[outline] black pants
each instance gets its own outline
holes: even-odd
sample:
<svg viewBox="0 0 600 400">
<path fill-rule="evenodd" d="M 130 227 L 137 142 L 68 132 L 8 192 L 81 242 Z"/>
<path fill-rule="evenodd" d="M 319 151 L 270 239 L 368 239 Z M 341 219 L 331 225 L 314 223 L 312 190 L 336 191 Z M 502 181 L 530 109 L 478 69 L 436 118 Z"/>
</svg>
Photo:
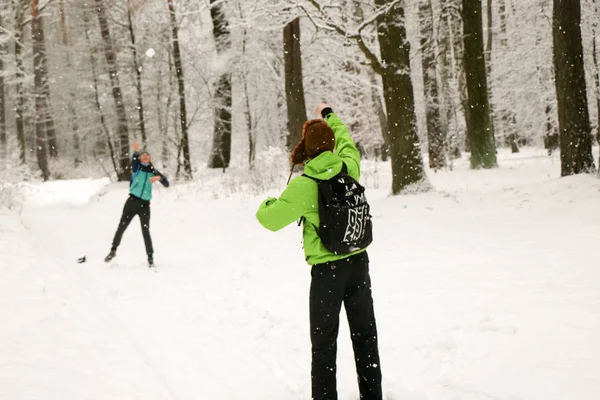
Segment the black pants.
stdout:
<svg viewBox="0 0 600 400">
<path fill-rule="evenodd" d="M 133 218 L 138 214 L 140 221 L 147 255 L 152 258 L 153 250 L 152 242 L 149 229 L 150 225 L 150 202 L 139 199 L 131 196 L 128 199 L 125 204 L 119 225 L 114 237 L 111 249 L 116 250 L 122 240 L 122 236 Z"/>
<path fill-rule="evenodd" d="M 311 272 L 312 278 L 310 292 L 310 320 L 312 351 L 312 400 L 337 400 L 336 371 L 337 340 L 339 325 L 339 316 L 342 303 L 345 307 L 351 334 L 360 391 L 360 400 L 382 400 L 381 373 L 377 339 L 377 332 L 372 299 L 368 256 L 365 252 L 343 260 L 313 266 Z"/>
</svg>

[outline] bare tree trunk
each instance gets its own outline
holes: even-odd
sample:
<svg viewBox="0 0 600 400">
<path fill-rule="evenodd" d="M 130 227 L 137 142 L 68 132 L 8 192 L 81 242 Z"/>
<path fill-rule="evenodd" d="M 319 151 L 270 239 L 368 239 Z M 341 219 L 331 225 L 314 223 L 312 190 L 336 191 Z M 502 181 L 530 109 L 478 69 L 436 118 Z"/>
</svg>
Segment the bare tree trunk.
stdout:
<svg viewBox="0 0 600 400">
<path fill-rule="evenodd" d="M 145 124 L 142 79 L 142 68 L 139 63 L 138 54 L 137 56 L 136 40 L 134 28 L 132 20 L 132 12 L 131 7 L 127 7 L 128 26 L 130 35 L 132 53 L 134 66 L 136 77 L 136 83 L 138 110 L 138 119 L 139 117 L 138 125 L 140 130 L 143 146 L 147 147 L 147 138 Z"/>
<path fill-rule="evenodd" d="M 491 62 L 492 58 L 493 38 L 493 11 L 492 4 L 493 0 L 487 0 L 486 14 L 487 18 L 487 36 L 485 57 L 486 63 L 486 72 L 488 79 L 491 78 Z"/>
<path fill-rule="evenodd" d="M 384 143 L 381 154 L 382 156 L 382 161 L 387 161 L 389 155 L 390 149 L 390 138 L 388 121 L 385 108 L 381 98 L 380 90 L 378 90 L 379 83 L 375 74 L 373 71 L 369 71 L 371 86 L 371 94 L 372 98 L 377 114 L 381 130 Z"/>
<path fill-rule="evenodd" d="M 24 70 L 22 52 L 22 48 L 23 26 L 25 5 L 24 0 L 13 0 L 13 6 L 15 10 L 15 45 L 16 81 L 16 94 L 15 105 L 16 123 L 17 137 L 20 152 L 19 157 L 22 164 L 26 164 L 26 150 L 27 146 L 26 141 L 24 125 L 24 111 L 25 107 L 24 88 Z"/>
<path fill-rule="evenodd" d="M 173 0 L 167 0 L 169 9 L 173 47 L 173 53 L 176 73 L 178 82 L 179 104 L 180 108 L 179 119 L 181 127 L 181 142 L 179 146 L 180 152 L 182 151 L 184 160 L 183 164 L 185 176 L 188 180 L 192 178 L 192 172 L 190 156 L 186 101 L 185 83 L 180 50 L 178 34 L 178 28 Z"/>
<path fill-rule="evenodd" d="M 231 73 L 228 66 L 226 71 L 222 73 L 215 87 L 214 100 L 214 130 L 213 145 L 209 163 L 209 168 L 221 168 L 224 170 L 229 166 L 231 155 L 231 129 L 232 117 L 231 113 L 232 101 L 232 88 Z M 222 4 L 213 5 L 217 0 L 210 0 L 212 6 L 210 10 L 213 24 L 213 34 L 218 55 L 224 57 L 231 46 L 229 26 L 224 12 Z"/>
<path fill-rule="evenodd" d="M 471 168 L 475 169 L 482 168 L 493 168 L 497 166 L 494 142 L 494 135 L 490 108 L 489 103 L 483 40 L 482 13 L 481 0 L 463 0 L 463 7 L 462 12 L 463 16 L 464 42 L 464 62 L 466 74 L 469 108 L 468 119 L 469 141 L 471 149 Z"/>
<path fill-rule="evenodd" d="M 514 104 L 514 89 L 510 87 L 508 91 L 509 101 L 505 103 L 508 105 L 508 109 L 499 110 L 498 114 L 502 119 L 503 128 L 507 134 L 505 134 L 505 138 L 508 144 L 510 145 L 512 153 L 518 153 L 519 149 L 518 144 L 519 140 L 516 128 L 516 112 L 511 108 L 510 104 Z M 508 50 L 507 21 L 506 0 L 498 0 L 499 8 L 500 30 L 500 45 L 503 50 Z"/>
<path fill-rule="evenodd" d="M 89 36 L 89 19 L 86 11 L 83 13 L 84 25 L 84 30 L 86 39 L 90 53 L 90 60 L 93 82 L 95 104 L 100 120 L 102 131 L 104 133 L 107 145 L 108 146 L 111 160 L 115 172 L 119 177 L 119 169 L 117 163 L 117 159 L 115 151 L 102 109 L 99 95 L 96 62 L 94 55 L 94 51 Z"/>
<path fill-rule="evenodd" d="M 593 35 L 593 48 L 592 50 L 594 66 L 593 76 L 595 89 L 596 99 L 597 116 L 596 129 L 596 139 L 600 144 L 600 66 L 598 57 L 597 44 L 598 25 L 599 11 L 597 4 L 597 0 L 593 0 L 594 6 L 594 14 L 595 18 L 593 24 L 592 37 Z"/>
<path fill-rule="evenodd" d="M 436 171 L 446 167 L 445 140 L 444 134 L 441 124 L 436 65 L 436 61 L 434 45 L 434 38 L 433 15 L 431 0 L 421 0 L 419 5 L 420 33 L 420 40 L 422 56 L 423 83 L 424 87 L 426 114 L 426 120 L 429 150 L 429 166 Z"/>
<path fill-rule="evenodd" d="M 168 74 L 169 78 L 167 98 L 164 115 L 165 115 L 164 122 L 164 127 L 161 131 L 163 138 L 163 147 L 162 151 L 163 161 L 163 165 L 166 169 L 166 161 L 169 156 L 168 144 L 169 140 L 168 133 L 169 135 L 169 125 L 172 103 L 174 88 L 174 79 L 172 57 L 171 53 L 171 49 L 169 47 L 168 54 L 168 64 L 169 70 Z M 179 170 L 179 155 L 177 159 Z M 162 86 L 162 83 L 159 83 L 159 86 Z M 178 149 L 180 146 L 178 143 Z"/>
<path fill-rule="evenodd" d="M 118 122 L 119 154 L 119 167 L 118 176 L 119 180 L 128 180 L 131 174 L 129 155 L 129 134 L 127 120 L 127 115 L 120 86 L 117 62 L 116 54 L 114 50 L 109 28 L 106 12 L 103 0 L 95 0 L 97 14 L 104 45 L 104 52 L 108 67 L 113 96 L 115 103 Z"/>
<path fill-rule="evenodd" d="M 553 19 L 553 33 L 555 80 L 557 97 L 561 156 L 561 174 L 564 176 L 593 171 L 595 168 L 592 153 L 592 139 L 587 99 L 582 41 L 581 36 L 581 12 L 579 0 L 554 0 Z"/>
<path fill-rule="evenodd" d="M 303 83 L 300 32 L 300 20 L 297 18 L 285 26 L 283 33 L 285 73 L 285 84 L 288 120 L 288 134 L 286 142 L 287 148 L 291 151 L 301 138 L 303 126 L 307 119 Z"/>
<path fill-rule="evenodd" d="M 240 77 L 243 81 L 244 92 L 245 108 L 244 114 L 245 114 L 246 123 L 248 134 L 248 158 L 249 168 L 253 170 L 255 161 L 256 151 L 256 140 L 253 123 L 250 103 L 248 87 L 247 82 L 247 77 L 244 70 L 244 76 Z M 246 29 L 243 30 L 242 45 L 242 55 L 245 56 L 247 51 L 246 49 L 247 37 L 247 31 Z M 241 6 L 241 4 L 239 8 L 240 12 L 240 18 L 244 19 Z"/>
<path fill-rule="evenodd" d="M 390 151 L 393 177 L 392 186 L 392 194 L 399 194 L 408 186 L 421 183 L 426 179 L 422 158 L 417 130 L 414 99 L 414 92 L 410 72 L 410 45 L 407 38 L 404 9 L 400 3 L 396 3 L 387 13 L 381 16 L 378 22 L 378 33 L 383 69 L 382 74 L 386 106 L 390 131 Z M 375 5 L 380 6 L 389 5 L 392 0 L 376 0 Z"/>
<path fill-rule="evenodd" d="M 0 40 L 0 154 L 5 155 L 7 151 L 7 143 L 6 120 L 6 114 L 5 110 L 6 106 L 5 87 L 4 74 L 4 64 L 3 59 L 6 53 L 7 46 L 4 40 Z M 3 23 L 2 16 L 0 12 L 0 27 Z"/>
<path fill-rule="evenodd" d="M 45 56 L 44 39 L 42 19 L 38 13 L 38 0 L 32 0 L 31 14 L 32 18 L 32 28 L 31 28 L 33 48 L 34 72 L 35 100 L 35 106 L 36 110 L 35 119 L 36 145 L 36 153 L 38 164 L 44 180 L 48 180 L 50 176 L 48 161 L 46 133 L 46 119 L 48 116 L 48 104 L 45 100 L 45 96 L 44 85 L 47 85 L 47 78 L 44 60 Z"/>
<path fill-rule="evenodd" d="M 492 132 L 495 132 L 495 123 L 496 113 L 493 100 L 492 79 L 492 65 L 493 33 L 493 0 L 487 0 L 487 37 L 485 57 L 486 61 L 486 72 L 488 83 L 488 94 L 490 114 L 492 128 Z M 495 133 L 493 137 L 495 148 Z"/>
<path fill-rule="evenodd" d="M 163 65 L 159 64 L 157 69 L 156 92 L 156 106 L 158 129 L 161 138 L 162 148 L 161 152 L 162 164 L 163 169 L 167 168 L 166 161 L 168 158 L 167 134 L 168 135 L 167 125 L 164 120 L 163 116 L 162 101 L 162 87 L 164 83 L 162 80 L 163 76 L 162 73 L 162 66 Z"/>
<path fill-rule="evenodd" d="M 45 36 L 42 16 L 38 13 L 39 0 L 32 0 L 31 8 L 32 24 L 32 39 L 34 55 L 34 71 L 39 80 L 35 83 L 36 97 L 36 131 L 37 129 L 38 117 L 45 126 L 38 128 L 45 132 L 41 135 L 44 137 L 43 141 L 48 149 L 50 157 L 54 158 L 58 157 L 58 148 L 55 128 L 50 99 L 50 89 L 48 77 L 48 70 L 45 41 Z M 39 104 L 37 101 L 39 96 Z"/>
<path fill-rule="evenodd" d="M 69 88 L 69 95 L 70 101 L 68 105 L 71 125 L 73 132 L 73 146 L 76 153 L 75 160 L 75 165 L 77 165 L 80 154 L 80 142 L 78 120 L 76 110 L 77 99 L 75 93 L 72 88 Z M 64 4 L 64 0 L 60 0 L 59 4 L 60 18 L 60 24 L 62 43 L 64 47 L 67 69 L 72 70 L 73 68 L 70 53 L 70 42 L 68 36 Z"/>
<path fill-rule="evenodd" d="M 452 32 L 451 27 L 452 21 L 451 12 L 448 8 L 450 4 L 448 0 L 442 0 L 442 10 L 440 18 L 439 36 L 438 40 L 440 75 L 440 88 L 442 93 L 441 122 L 441 129 L 446 140 L 446 151 L 450 159 L 460 158 L 460 150 L 458 146 L 456 112 L 453 100 L 451 94 L 450 81 L 452 74 Z M 450 129 L 452 124 L 455 129 Z"/>
<path fill-rule="evenodd" d="M 383 145 L 381 148 L 381 155 L 382 161 L 387 161 L 390 149 L 389 136 L 389 129 L 385 106 L 384 106 L 379 88 L 381 86 L 374 71 L 369 69 L 368 74 L 371 86 L 371 98 L 378 118 L 383 140 Z M 352 0 L 352 12 L 355 18 L 355 22 L 359 24 L 364 22 L 364 14 L 362 2 L 358 0 Z"/>
<path fill-rule="evenodd" d="M 461 8 L 461 0 L 448 0 L 447 6 L 449 14 L 452 39 L 452 46 L 454 54 L 455 68 L 455 72 L 458 83 L 459 97 L 461 106 L 465 120 L 465 147 L 466 151 L 470 151 L 469 137 L 470 123 L 469 113 L 470 114 L 466 76 L 464 53 L 463 30 L 463 24 Z"/>
</svg>

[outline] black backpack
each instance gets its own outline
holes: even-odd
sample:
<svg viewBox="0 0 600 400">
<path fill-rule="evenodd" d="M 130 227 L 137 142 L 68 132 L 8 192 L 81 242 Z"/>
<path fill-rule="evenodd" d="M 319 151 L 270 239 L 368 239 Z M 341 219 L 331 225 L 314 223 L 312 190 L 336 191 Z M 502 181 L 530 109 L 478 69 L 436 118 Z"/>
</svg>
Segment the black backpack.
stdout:
<svg viewBox="0 0 600 400">
<path fill-rule="evenodd" d="M 347 174 L 347 168 L 344 163 L 342 171 L 334 177 L 328 180 L 321 180 L 304 175 L 318 183 L 318 201 L 320 225 L 316 232 L 326 248 L 336 254 L 348 254 L 366 248 L 372 241 L 372 224 L 369 205 L 365 195 L 365 188 L 353 178 Z"/>
</svg>

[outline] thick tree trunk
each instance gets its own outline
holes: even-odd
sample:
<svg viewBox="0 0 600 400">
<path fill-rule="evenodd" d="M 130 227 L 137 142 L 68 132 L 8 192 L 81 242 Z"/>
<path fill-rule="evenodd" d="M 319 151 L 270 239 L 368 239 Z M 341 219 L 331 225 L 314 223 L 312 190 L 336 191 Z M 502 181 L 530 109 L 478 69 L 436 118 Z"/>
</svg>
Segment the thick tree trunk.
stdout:
<svg viewBox="0 0 600 400">
<path fill-rule="evenodd" d="M 118 124 L 119 152 L 119 164 L 120 168 L 118 174 L 119 180 L 128 180 L 131 175 L 129 153 L 129 133 L 127 121 L 127 115 L 120 86 L 117 61 L 116 54 L 114 50 L 108 23 L 105 6 L 103 0 L 95 0 L 97 14 L 104 46 L 104 52 L 108 68 L 112 90 L 113 97 L 115 102 Z"/>
<path fill-rule="evenodd" d="M 232 90 L 231 73 L 226 66 L 226 71 L 222 73 L 215 87 L 214 100 L 214 130 L 213 145 L 209 163 L 209 168 L 222 168 L 224 171 L 229 165 L 231 157 L 231 129 L 232 117 L 231 113 L 232 101 Z M 211 7 L 211 14 L 213 25 L 213 34 L 216 45 L 217 53 L 220 57 L 225 57 L 227 52 L 231 46 L 229 26 L 222 5 L 218 4 Z M 218 0 L 211 0 L 212 5 Z"/>
<path fill-rule="evenodd" d="M 32 22 L 31 32 L 32 36 L 33 50 L 34 76 L 35 98 L 35 110 L 36 156 L 44 180 L 50 179 L 50 173 L 48 159 L 46 132 L 48 113 L 47 109 L 48 105 L 45 95 L 44 85 L 47 85 L 47 78 L 44 59 L 45 53 L 42 18 L 38 13 L 38 0 L 32 0 L 31 12 Z"/>
<path fill-rule="evenodd" d="M 599 9 L 598 10 L 597 0 L 593 0 L 594 6 L 594 13 L 595 17 L 593 25 L 593 29 L 592 33 L 593 39 L 592 53 L 593 55 L 594 69 L 593 73 L 594 85 L 596 97 L 597 118 L 596 127 L 596 139 L 600 144 L 600 66 L 599 62 L 597 45 L 598 23 L 598 18 L 600 18 Z"/>
<path fill-rule="evenodd" d="M 77 165 L 80 155 L 80 142 L 78 122 L 76 108 L 77 100 L 76 95 L 73 89 L 69 87 L 69 98 L 70 100 L 67 106 L 69 110 L 70 120 L 73 133 L 73 147 L 75 151 L 75 165 Z M 73 69 L 70 53 L 70 43 L 66 23 L 64 0 L 60 0 L 59 6 L 60 16 L 60 21 L 61 37 L 64 48 L 66 60 L 66 64 L 69 71 Z"/>
<path fill-rule="evenodd" d="M 591 171 L 595 169 L 592 153 L 592 139 L 587 99 L 582 41 L 581 36 L 581 13 L 579 0 L 554 0 L 553 21 L 553 35 L 555 80 L 557 97 L 561 159 L 561 174 L 564 176 Z"/>
<path fill-rule="evenodd" d="M 192 178 L 192 171 L 190 155 L 188 128 L 185 85 L 184 74 L 182 64 L 181 53 L 179 43 L 179 35 L 177 22 L 175 12 L 174 0 L 167 0 L 169 9 L 173 47 L 173 54 L 178 85 L 179 103 L 179 120 L 181 128 L 181 141 L 179 145 L 180 152 L 183 152 L 183 164 L 185 176 L 188 180 Z"/>
<path fill-rule="evenodd" d="M 85 11 L 83 14 L 85 36 L 90 52 L 90 61 L 93 83 L 95 104 L 98 114 L 102 131 L 104 134 L 107 145 L 109 149 L 109 153 L 115 173 L 119 176 L 119 171 L 116 154 L 102 109 L 98 87 L 98 83 L 96 63 L 94 52 L 89 36 L 89 19 L 87 14 Z"/>
<path fill-rule="evenodd" d="M 132 12 L 129 6 L 127 10 L 128 21 L 128 25 L 130 36 L 133 61 L 135 71 L 138 109 L 138 125 L 141 135 L 143 146 L 147 148 L 147 138 L 145 126 L 144 106 L 143 99 L 142 72 L 142 68 L 139 63 L 137 52 L 135 32 L 132 20 Z"/>
<path fill-rule="evenodd" d="M 407 38 L 404 9 L 399 2 L 381 17 L 378 24 L 378 33 L 382 62 L 384 66 L 382 77 L 390 134 L 390 152 L 393 178 L 392 185 L 392 194 L 398 194 L 411 185 L 422 183 L 426 178 L 422 158 L 417 130 L 414 99 L 414 92 L 410 72 L 410 45 Z M 389 0 L 376 0 L 375 5 L 384 6 L 392 2 Z"/>
<path fill-rule="evenodd" d="M 420 33 L 420 40 L 422 55 L 423 80 L 426 112 L 426 119 L 429 154 L 429 167 L 436 171 L 446 167 L 446 162 L 445 146 L 446 138 L 441 126 L 440 107 L 439 101 L 434 41 L 433 13 L 431 0 L 421 0 L 419 5 Z"/>
<path fill-rule="evenodd" d="M 15 89 L 16 93 L 15 106 L 17 139 L 19 146 L 19 157 L 22 164 L 26 164 L 26 150 L 27 146 L 26 141 L 24 123 L 25 106 L 24 87 L 24 70 L 22 52 L 22 48 L 23 26 L 25 6 L 24 0 L 13 0 L 13 6 L 15 10 L 15 49 L 16 80 Z"/>
<path fill-rule="evenodd" d="M 285 85 L 288 120 L 288 134 L 286 142 L 287 148 L 291 151 L 294 147 L 301 139 L 303 126 L 307 119 L 305 98 L 304 94 L 302 68 L 301 48 L 300 35 L 300 20 L 297 18 L 285 26 L 283 33 L 285 71 Z"/>
<path fill-rule="evenodd" d="M 5 86 L 4 75 L 5 75 L 3 58 L 5 57 L 7 46 L 4 40 L 0 40 L 0 154 L 5 155 L 7 151 L 7 143 L 6 120 L 6 107 Z M 1 13 L 0 15 L 0 27 L 3 23 Z"/>
<path fill-rule="evenodd" d="M 471 168 L 475 169 L 482 168 L 493 168 L 497 166 L 494 141 L 494 134 L 489 103 L 483 40 L 482 13 L 481 0 L 463 0 L 463 7 L 462 11 L 463 17 L 464 41 L 464 61 L 467 85 L 469 110 L 468 115 L 468 126 L 469 142 L 471 150 Z"/>
</svg>

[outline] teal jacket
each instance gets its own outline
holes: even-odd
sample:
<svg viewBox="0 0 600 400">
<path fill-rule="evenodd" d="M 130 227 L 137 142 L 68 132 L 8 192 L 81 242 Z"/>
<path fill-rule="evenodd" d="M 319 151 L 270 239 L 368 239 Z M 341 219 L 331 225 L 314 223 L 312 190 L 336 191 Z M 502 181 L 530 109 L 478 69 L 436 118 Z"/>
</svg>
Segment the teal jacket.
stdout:
<svg viewBox="0 0 600 400">
<path fill-rule="evenodd" d="M 150 201 L 152 197 L 152 184 L 149 179 L 154 176 L 159 176 L 161 177 L 160 181 L 163 186 L 167 187 L 169 186 L 169 182 L 166 177 L 159 172 L 152 164 L 142 164 L 139 160 L 140 154 L 136 152 L 133 155 L 131 163 L 132 173 L 130 180 L 130 187 L 129 191 L 130 195 L 145 201 Z"/>
<path fill-rule="evenodd" d="M 277 231 L 303 217 L 303 238 L 305 258 L 309 265 L 319 264 L 346 258 L 364 251 L 364 249 L 353 253 L 342 255 L 336 255 L 325 248 L 317 233 L 317 229 L 320 223 L 318 209 L 318 184 L 314 180 L 304 176 L 299 176 L 292 180 L 279 198 L 268 198 L 260 206 L 256 214 L 258 221 L 266 228 L 272 231 Z M 358 181 L 360 177 L 360 155 L 344 124 L 336 114 L 331 113 L 324 118 L 334 132 L 336 144 L 334 153 L 327 151 L 305 163 L 304 174 L 319 180 L 329 180 L 341 172 L 343 163 L 346 165 L 349 175 Z"/>
</svg>

